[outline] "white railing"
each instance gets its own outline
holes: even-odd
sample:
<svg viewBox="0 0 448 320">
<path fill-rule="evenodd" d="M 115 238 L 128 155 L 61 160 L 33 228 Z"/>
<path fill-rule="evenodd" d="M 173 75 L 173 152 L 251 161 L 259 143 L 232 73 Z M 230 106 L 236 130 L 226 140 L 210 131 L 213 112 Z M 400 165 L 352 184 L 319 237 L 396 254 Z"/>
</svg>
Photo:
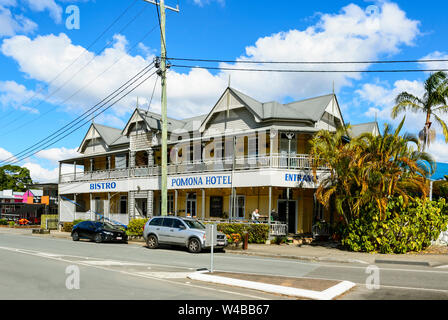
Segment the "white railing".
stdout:
<svg viewBox="0 0 448 320">
<path fill-rule="evenodd" d="M 287 224 L 277 223 L 271 223 L 270 228 L 270 235 L 273 236 L 287 236 L 288 226 Z"/>
<path fill-rule="evenodd" d="M 314 160 L 308 155 L 297 155 L 290 157 L 279 154 L 263 156 L 250 156 L 234 158 L 223 158 L 219 160 L 213 160 L 215 159 L 187 162 L 176 164 L 168 164 L 167 169 L 169 175 L 189 173 L 220 172 L 269 168 L 273 168 L 299 170 L 310 170 Z M 77 181 L 83 181 L 139 177 L 156 176 L 161 174 L 161 166 L 140 166 L 140 167 L 121 169 L 115 169 L 103 171 L 98 171 L 67 174 L 61 175 L 60 180 L 61 183 L 67 183 Z M 327 166 L 320 166 L 318 170 L 328 170 Z"/>
</svg>

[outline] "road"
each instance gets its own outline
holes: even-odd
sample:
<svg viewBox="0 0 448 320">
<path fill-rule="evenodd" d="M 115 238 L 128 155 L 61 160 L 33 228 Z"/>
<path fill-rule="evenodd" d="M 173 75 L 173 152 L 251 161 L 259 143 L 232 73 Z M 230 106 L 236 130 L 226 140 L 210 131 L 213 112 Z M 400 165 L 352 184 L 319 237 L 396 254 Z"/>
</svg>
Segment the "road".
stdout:
<svg viewBox="0 0 448 320">
<path fill-rule="evenodd" d="M 30 299 L 61 300 L 190 300 L 271 300 L 288 299 L 288 297 L 264 293 L 248 289 L 203 283 L 187 279 L 185 275 L 200 268 L 208 268 L 210 264 L 210 253 L 190 254 L 186 250 L 166 248 L 150 250 L 142 245 L 134 244 L 99 244 L 85 241 L 75 242 L 64 239 L 59 239 L 0 231 L 0 300 Z M 306 262 L 295 260 L 245 256 L 228 253 L 217 253 L 214 263 L 216 271 L 225 271 L 337 280 L 348 280 L 359 284 L 339 299 L 362 300 L 412 299 L 448 299 L 448 268 L 394 265 L 376 265 L 380 289 L 367 288 L 366 283 L 372 284 L 372 266 L 360 264 L 349 264 Z M 79 290 L 72 281 L 75 274 L 79 274 Z"/>
</svg>

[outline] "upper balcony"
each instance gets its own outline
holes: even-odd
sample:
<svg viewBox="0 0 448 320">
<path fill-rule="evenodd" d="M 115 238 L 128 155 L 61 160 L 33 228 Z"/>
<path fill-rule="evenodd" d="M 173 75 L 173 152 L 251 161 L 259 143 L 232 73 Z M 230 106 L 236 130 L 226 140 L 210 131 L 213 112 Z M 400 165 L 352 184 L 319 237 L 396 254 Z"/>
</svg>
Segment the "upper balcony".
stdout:
<svg viewBox="0 0 448 320">
<path fill-rule="evenodd" d="M 313 158 L 306 154 L 296 155 L 289 157 L 283 154 L 272 154 L 274 155 L 252 156 L 248 156 L 242 157 L 205 160 L 198 161 L 167 164 L 168 175 L 173 175 L 197 173 L 215 173 L 237 171 L 248 170 L 273 169 L 307 170 L 311 170 L 313 166 Z M 161 176 L 161 166 L 136 166 L 136 167 L 117 169 L 76 172 L 76 169 L 73 173 L 60 175 L 60 183 L 82 182 L 87 181 L 114 179 L 125 179 L 135 177 L 139 178 L 157 176 Z M 320 170 L 328 170 L 327 166 L 317 168 Z"/>
</svg>

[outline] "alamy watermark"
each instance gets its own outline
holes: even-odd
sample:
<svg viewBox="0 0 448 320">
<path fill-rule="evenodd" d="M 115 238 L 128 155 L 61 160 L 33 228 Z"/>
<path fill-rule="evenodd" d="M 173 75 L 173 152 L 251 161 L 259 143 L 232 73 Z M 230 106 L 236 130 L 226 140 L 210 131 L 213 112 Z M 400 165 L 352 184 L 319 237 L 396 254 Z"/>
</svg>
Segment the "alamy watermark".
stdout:
<svg viewBox="0 0 448 320">
<path fill-rule="evenodd" d="M 80 28 L 80 10 L 78 6 L 74 5 L 71 5 L 66 8 L 65 13 L 68 15 L 66 19 L 66 28 L 69 30 L 79 30 Z"/>
<path fill-rule="evenodd" d="M 65 284 L 67 289 L 70 290 L 80 290 L 80 270 L 78 266 L 74 265 L 71 265 L 66 268 L 65 273 L 67 276 Z"/>
<path fill-rule="evenodd" d="M 380 288 L 380 270 L 377 266 L 373 265 L 369 265 L 366 269 L 365 273 L 369 275 L 366 280 L 366 288 L 370 290 L 379 290 Z"/>
</svg>

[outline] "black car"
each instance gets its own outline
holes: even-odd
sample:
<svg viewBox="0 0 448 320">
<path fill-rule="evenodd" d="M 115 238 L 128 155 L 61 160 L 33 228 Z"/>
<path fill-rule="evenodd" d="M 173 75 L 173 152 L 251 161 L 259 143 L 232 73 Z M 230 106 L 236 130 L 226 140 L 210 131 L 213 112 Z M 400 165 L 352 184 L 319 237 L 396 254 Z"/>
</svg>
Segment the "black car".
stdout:
<svg viewBox="0 0 448 320">
<path fill-rule="evenodd" d="M 84 221 L 74 226 L 71 234 L 73 241 L 78 241 L 83 238 L 92 240 L 98 243 L 105 242 L 113 241 L 117 241 L 127 243 L 128 237 L 125 230 L 121 227 L 107 222 L 100 222 Z"/>
</svg>

